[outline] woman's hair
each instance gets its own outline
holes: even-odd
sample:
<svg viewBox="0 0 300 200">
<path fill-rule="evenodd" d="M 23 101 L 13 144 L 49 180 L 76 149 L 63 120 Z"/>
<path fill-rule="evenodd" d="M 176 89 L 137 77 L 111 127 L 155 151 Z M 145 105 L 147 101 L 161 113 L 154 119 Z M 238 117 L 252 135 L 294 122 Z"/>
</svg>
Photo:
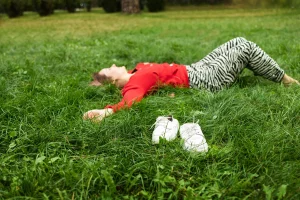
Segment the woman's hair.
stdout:
<svg viewBox="0 0 300 200">
<path fill-rule="evenodd" d="M 94 74 L 93 72 L 93 81 L 89 83 L 91 84 L 89 85 L 96 86 L 100 86 L 109 81 L 108 77 L 104 75 L 100 75 L 99 72 L 95 72 Z"/>
</svg>

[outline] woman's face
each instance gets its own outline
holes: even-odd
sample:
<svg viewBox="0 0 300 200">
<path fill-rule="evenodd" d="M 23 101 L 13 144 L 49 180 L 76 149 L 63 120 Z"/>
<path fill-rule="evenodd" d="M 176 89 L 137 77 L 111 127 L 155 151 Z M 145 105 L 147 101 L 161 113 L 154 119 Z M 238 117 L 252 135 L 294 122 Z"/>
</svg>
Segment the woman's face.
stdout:
<svg viewBox="0 0 300 200">
<path fill-rule="evenodd" d="M 101 75 L 105 75 L 108 79 L 112 81 L 112 82 L 118 79 L 123 76 L 123 75 L 127 73 L 127 71 L 125 67 L 126 66 L 118 67 L 114 64 L 109 68 L 105 68 L 99 71 L 100 76 Z"/>
</svg>

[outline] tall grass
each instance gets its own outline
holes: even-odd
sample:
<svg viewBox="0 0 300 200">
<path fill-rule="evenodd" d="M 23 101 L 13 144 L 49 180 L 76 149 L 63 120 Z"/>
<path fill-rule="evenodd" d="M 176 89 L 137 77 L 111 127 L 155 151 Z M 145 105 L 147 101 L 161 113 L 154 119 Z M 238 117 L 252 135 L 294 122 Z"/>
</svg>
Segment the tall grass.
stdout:
<svg viewBox="0 0 300 200">
<path fill-rule="evenodd" d="M 257 43 L 284 68 L 287 73 L 300 80 L 299 58 L 300 46 L 299 10 L 232 10 L 213 10 L 171 11 L 154 14 L 144 13 L 140 15 L 130 16 L 119 14 L 105 14 L 101 11 L 74 14 L 58 13 L 43 19 L 32 13 L 26 13 L 24 17 L 10 20 L 3 16 L 0 20 L 0 128 L 0 198 L 7 199 L 99 199 L 103 198 L 136 199 L 215 199 L 219 198 L 226 199 L 299 199 L 300 181 L 300 102 L 300 88 L 295 86 L 288 88 L 252 75 L 250 71 L 245 70 L 238 82 L 229 89 L 214 94 L 204 91 L 185 89 L 163 88 L 130 109 L 121 111 L 107 118 L 100 125 L 82 121 L 81 116 L 87 110 L 101 108 L 110 103 L 116 103 L 120 98 L 120 92 L 111 85 L 100 88 L 88 87 L 91 73 L 114 63 L 132 68 L 138 62 L 173 62 L 187 64 L 197 61 L 219 45 L 236 36 L 242 36 Z M 200 120 L 199 121 L 210 147 L 208 154 L 192 154 L 183 150 L 180 138 L 170 142 L 163 142 L 158 145 L 151 145 L 152 126 L 157 116 L 171 114 L 182 123 Z M 168 94 L 175 92 L 175 98 L 170 98 Z"/>
</svg>

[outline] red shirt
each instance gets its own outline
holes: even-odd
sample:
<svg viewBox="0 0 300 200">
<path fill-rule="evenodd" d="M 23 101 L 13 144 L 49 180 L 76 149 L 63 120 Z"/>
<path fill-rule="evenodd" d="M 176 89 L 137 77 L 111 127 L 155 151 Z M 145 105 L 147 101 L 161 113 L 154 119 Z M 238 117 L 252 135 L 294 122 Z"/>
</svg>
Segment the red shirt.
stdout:
<svg viewBox="0 0 300 200">
<path fill-rule="evenodd" d="M 104 108 L 112 108 L 115 112 L 125 107 L 129 107 L 135 102 L 141 101 L 143 97 L 150 93 L 152 91 L 162 86 L 167 85 L 178 87 L 189 87 L 189 82 L 186 67 L 183 65 L 163 63 L 164 64 L 150 63 L 138 63 L 135 69 L 129 72 L 133 74 L 122 90 L 122 94 L 123 98 L 120 102 L 114 105 L 109 105 Z"/>
</svg>

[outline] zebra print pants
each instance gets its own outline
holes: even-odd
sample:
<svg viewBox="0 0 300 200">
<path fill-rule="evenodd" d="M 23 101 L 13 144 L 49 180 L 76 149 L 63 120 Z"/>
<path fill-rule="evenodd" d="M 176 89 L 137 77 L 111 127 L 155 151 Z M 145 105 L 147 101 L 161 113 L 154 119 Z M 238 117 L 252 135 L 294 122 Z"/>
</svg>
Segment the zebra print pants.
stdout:
<svg viewBox="0 0 300 200">
<path fill-rule="evenodd" d="M 276 82 L 280 82 L 284 75 L 284 72 L 275 61 L 260 48 L 256 44 L 241 37 L 239 37 L 231 40 L 212 51 L 212 52 L 198 62 L 186 66 L 188 73 L 190 87 L 197 88 L 206 89 L 213 92 L 221 90 L 229 86 L 234 82 L 245 67 L 253 71 L 255 75 L 259 75 L 263 77 Z"/>
</svg>

